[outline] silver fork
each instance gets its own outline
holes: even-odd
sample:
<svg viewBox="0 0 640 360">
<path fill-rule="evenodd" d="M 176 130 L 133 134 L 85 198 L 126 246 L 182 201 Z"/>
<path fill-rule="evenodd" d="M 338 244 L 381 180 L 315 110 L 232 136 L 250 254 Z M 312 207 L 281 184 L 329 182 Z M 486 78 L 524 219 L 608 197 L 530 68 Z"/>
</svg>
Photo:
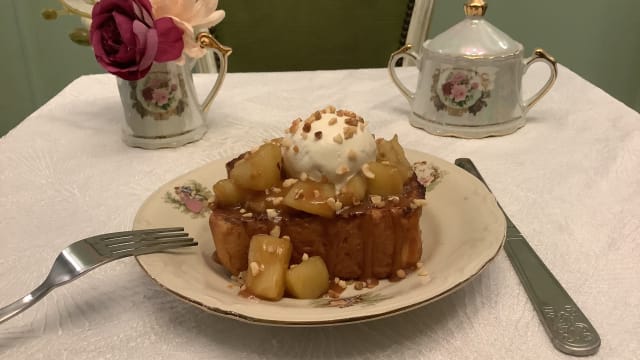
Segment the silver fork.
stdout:
<svg viewBox="0 0 640 360">
<path fill-rule="evenodd" d="M 0 323 L 12 318 L 37 302 L 55 288 L 71 281 L 108 262 L 126 257 L 140 255 L 182 247 L 198 245 L 180 226 L 173 228 L 161 228 L 110 233 L 94 236 L 75 242 L 63 250 L 56 258 L 51 270 L 44 282 L 29 294 L 7 306 L 0 308 Z"/>
</svg>

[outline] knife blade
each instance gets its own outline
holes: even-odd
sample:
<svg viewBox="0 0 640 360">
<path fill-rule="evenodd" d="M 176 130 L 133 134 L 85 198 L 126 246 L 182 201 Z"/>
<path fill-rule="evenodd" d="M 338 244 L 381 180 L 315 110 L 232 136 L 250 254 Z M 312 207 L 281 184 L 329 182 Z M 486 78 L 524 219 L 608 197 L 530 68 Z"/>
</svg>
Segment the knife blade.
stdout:
<svg viewBox="0 0 640 360">
<path fill-rule="evenodd" d="M 504 249 L 518 276 L 545 330 L 555 348 L 564 353 L 576 356 L 583 356 L 595 354 L 599 349 L 601 342 L 600 336 L 585 315 L 536 253 L 519 230 L 507 215 L 502 207 L 498 204 L 505 217 L 507 225 L 507 230 Z M 471 160 L 467 158 L 460 158 L 455 160 L 455 165 L 465 170 L 477 178 L 491 191 Z"/>
</svg>

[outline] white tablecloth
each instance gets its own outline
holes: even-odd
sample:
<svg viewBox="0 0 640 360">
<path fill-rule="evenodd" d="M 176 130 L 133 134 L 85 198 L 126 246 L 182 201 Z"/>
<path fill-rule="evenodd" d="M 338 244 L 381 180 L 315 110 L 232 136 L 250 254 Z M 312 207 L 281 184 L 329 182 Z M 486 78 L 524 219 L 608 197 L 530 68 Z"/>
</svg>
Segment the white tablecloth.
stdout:
<svg viewBox="0 0 640 360">
<path fill-rule="evenodd" d="M 603 339 L 597 359 L 631 359 L 640 357 L 640 174 L 640 115 L 562 66 L 558 81 L 550 93 L 530 112 L 528 125 L 510 136 L 474 140 L 435 137 L 408 125 L 408 104 L 392 84 L 384 69 L 279 73 L 229 74 L 208 116 L 210 129 L 202 141 L 179 148 L 150 151 L 126 147 L 120 140 L 121 107 L 114 78 L 108 74 L 80 77 L 0 141 L 0 304 L 11 303 L 42 282 L 58 252 L 73 241 L 94 234 L 130 229 L 138 207 L 150 193 L 168 180 L 211 160 L 236 154 L 279 134 L 291 120 L 328 104 L 351 109 L 364 116 L 377 136 L 389 137 L 397 132 L 403 145 L 453 161 L 456 157 L 471 157 L 514 222 L 592 322 Z M 0 325 L 0 357 L 8 359 L 125 359 L 134 358 L 157 359 L 333 359 L 356 358 L 405 359 L 536 359 L 567 358 L 552 347 L 503 251 L 481 275 L 459 291 L 425 307 L 385 319 L 358 324 L 320 328 L 280 328 L 248 324 L 206 313 L 168 294 L 147 277 L 132 258 L 114 262 L 56 290 L 28 311 Z M 203 93 L 212 76 L 198 75 L 195 84 Z M 545 74 L 533 72 L 529 82 L 541 82 Z M 408 81 L 415 75 L 406 69 L 401 76 Z"/>
</svg>

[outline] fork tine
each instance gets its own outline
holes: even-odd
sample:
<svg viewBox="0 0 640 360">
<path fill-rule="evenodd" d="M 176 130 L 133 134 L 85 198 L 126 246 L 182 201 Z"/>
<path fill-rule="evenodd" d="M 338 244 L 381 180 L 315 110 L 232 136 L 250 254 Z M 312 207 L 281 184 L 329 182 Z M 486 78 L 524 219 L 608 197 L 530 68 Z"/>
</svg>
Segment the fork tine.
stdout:
<svg viewBox="0 0 640 360">
<path fill-rule="evenodd" d="M 178 233 L 166 234 L 145 234 L 141 237 L 137 236 L 133 236 L 116 238 L 103 240 L 106 247 L 110 247 L 133 243 L 142 242 L 155 242 L 159 240 L 168 239 L 175 239 L 184 237 L 188 237 L 189 234 L 185 232 L 176 232 Z"/>
<path fill-rule="evenodd" d="M 177 249 L 177 248 L 194 246 L 198 245 L 198 243 L 193 241 L 182 241 L 184 242 L 171 243 L 167 243 L 151 246 L 142 246 L 135 248 L 131 248 L 115 251 L 114 250 L 114 255 L 122 256 L 135 255 L 139 255 L 162 251 L 166 250 Z"/>
<path fill-rule="evenodd" d="M 180 238 L 157 240 L 153 241 L 139 242 L 135 242 L 125 243 L 120 245 L 107 247 L 108 251 L 113 252 L 113 253 L 131 250 L 135 250 L 141 248 L 150 248 L 155 246 L 159 246 L 175 244 L 188 244 L 192 243 L 197 244 L 192 237 L 183 237 L 185 238 Z"/>
<path fill-rule="evenodd" d="M 184 231 L 184 227 L 169 227 L 167 228 L 159 228 L 138 230 L 128 231 L 124 231 L 111 233 L 95 236 L 92 238 L 98 238 L 104 240 L 129 237 L 142 234 L 156 234 L 177 232 L 180 231 Z"/>
</svg>

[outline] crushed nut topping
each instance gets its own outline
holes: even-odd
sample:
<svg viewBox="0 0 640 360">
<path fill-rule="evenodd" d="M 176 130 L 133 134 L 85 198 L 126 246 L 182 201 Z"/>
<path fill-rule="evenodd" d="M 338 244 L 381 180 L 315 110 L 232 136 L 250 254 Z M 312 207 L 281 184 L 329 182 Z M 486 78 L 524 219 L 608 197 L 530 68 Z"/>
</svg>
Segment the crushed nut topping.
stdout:
<svg viewBox="0 0 640 360">
<path fill-rule="evenodd" d="M 326 201 L 327 205 L 333 209 L 334 211 L 336 207 L 336 201 L 333 197 L 329 197 Z"/>
<path fill-rule="evenodd" d="M 396 204 L 400 201 L 400 198 L 397 196 L 389 196 L 389 200 Z"/>
<path fill-rule="evenodd" d="M 240 208 L 239 211 L 242 215 L 243 214 L 247 212 L 246 211 L 244 208 Z"/>
<path fill-rule="evenodd" d="M 336 109 L 334 106 L 330 105 L 329 105 L 323 109 L 322 112 L 323 113 L 335 113 Z"/>
<path fill-rule="evenodd" d="M 306 172 L 302 172 L 299 176 L 299 179 L 302 181 L 306 181 L 308 178 L 308 174 Z"/>
<path fill-rule="evenodd" d="M 376 207 L 380 208 L 385 206 L 385 203 L 380 195 L 371 195 L 370 197 L 372 204 Z"/>
<path fill-rule="evenodd" d="M 303 253 L 302 257 L 302 261 L 307 261 L 309 259 L 309 255 L 307 253 Z"/>
<path fill-rule="evenodd" d="M 421 269 L 424 265 L 424 263 L 422 262 L 417 262 L 416 264 L 416 268 L 419 269 Z"/>
<path fill-rule="evenodd" d="M 396 275 L 397 277 L 402 279 L 406 277 L 407 274 L 406 274 L 405 270 L 401 269 L 399 269 L 396 271 Z"/>
<path fill-rule="evenodd" d="M 306 124 L 304 124 L 302 129 L 304 133 L 306 133 L 310 132 L 311 128 L 311 123 L 307 122 L 304 123 Z"/>
<path fill-rule="evenodd" d="M 340 165 L 336 170 L 336 174 L 341 175 L 348 173 L 350 170 L 348 166 L 346 165 Z"/>
<path fill-rule="evenodd" d="M 357 131 L 357 127 L 353 126 L 345 126 L 343 129 L 344 139 L 349 139 L 353 137 L 356 133 Z"/>
<path fill-rule="evenodd" d="M 356 281 L 354 284 L 354 289 L 357 290 L 362 290 L 364 287 L 364 282 L 360 281 Z"/>
<path fill-rule="evenodd" d="M 247 218 L 249 218 L 253 217 L 253 213 L 249 212 L 245 213 L 240 216 Z"/>
<path fill-rule="evenodd" d="M 353 161 L 357 160 L 357 153 L 352 149 L 351 148 L 348 152 L 347 157 L 349 160 Z"/>
<path fill-rule="evenodd" d="M 298 189 L 294 195 L 294 199 L 296 200 L 303 199 L 304 197 L 303 191 L 302 189 Z"/>
<path fill-rule="evenodd" d="M 285 180 L 284 180 L 282 184 L 283 187 L 286 188 L 290 187 L 291 186 L 297 182 L 298 182 L 298 179 L 294 178 L 289 178 Z"/>
<path fill-rule="evenodd" d="M 274 198 L 270 198 L 270 199 L 274 206 L 278 206 L 283 200 L 283 197 L 272 197 Z"/>
<path fill-rule="evenodd" d="M 341 117 L 344 116 L 344 110 L 341 109 L 336 111 L 336 115 Z"/>
<path fill-rule="evenodd" d="M 272 189 L 271 187 L 271 192 L 276 193 L 280 193 L 282 190 L 278 187 L 273 187 Z"/>
<path fill-rule="evenodd" d="M 298 118 L 294 120 L 289 128 L 289 133 L 294 134 L 297 132 L 299 125 L 302 121 L 302 119 L 300 118 Z"/>
<path fill-rule="evenodd" d="M 315 189 L 313 190 L 314 198 L 314 199 L 318 199 L 320 196 L 321 195 L 319 190 Z"/>
<path fill-rule="evenodd" d="M 352 126 L 354 127 L 358 125 L 358 121 L 357 118 L 353 117 L 348 117 L 350 118 L 345 119 L 345 124 L 348 125 Z"/>
<path fill-rule="evenodd" d="M 266 209 L 266 213 L 269 220 L 272 221 L 278 216 L 278 211 L 274 209 L 268 208 L 270 209 Z M 280 236 L 280 227 L 276 225 L 272 230 L 270 233 L 271 236 L 278 237 Z"/>
<path fill-rule="evenodd" d="M 333 141 L 336 143 L 341 144 L 343 143 L 343 138 L 341 134 L 338 134 L 333 137 Z"/>
<path fill-rule="evenodd" d="M 330 126 L 335 124 L 337 123 L 337 119 L 338 118 L 334 117 L 332 118 L 328 121 L 328 125 L 330 125 Z"/>
<path fill-rule="evenodd" d="M 317 131 L 314 133 L 314 137 L 318 140 L 322 139 L 322 135 L 323 135 L 322 131 Z"/>
<path fill-rule="evenodd" d="M 371 170 L 368 163 L 366 163 L 362 165 L 361 170 L 364 176 L 370 179 L 374 179 L 375 177 L 375 175 Z"/>
<path fill-rule="evenodd" d="M 300 152 L 299 151 L 299 147 L 296 145 L 293 146 L 293 151 L 296 153 Z"/>
<path fill-rule="evenodd" d="M 420 276 L 427 276 L 430 274 L 424 269 L 423 269 L 419 271 L 418 274 Z"/>
<path fill-rule="evenodd" d="M 417 207 L 425 206 L 427 203 L 426 199 L 413 199 L 410 205 L 411 208 L 414 209 L 419 208 Z"/>
<path fill-rule="evenodd" d="M 342 280 L 341 279 L 338 283 L 338 286 L 344 289 L 346 289 L 347 285 L 346 281 Z"/>
</svg>

